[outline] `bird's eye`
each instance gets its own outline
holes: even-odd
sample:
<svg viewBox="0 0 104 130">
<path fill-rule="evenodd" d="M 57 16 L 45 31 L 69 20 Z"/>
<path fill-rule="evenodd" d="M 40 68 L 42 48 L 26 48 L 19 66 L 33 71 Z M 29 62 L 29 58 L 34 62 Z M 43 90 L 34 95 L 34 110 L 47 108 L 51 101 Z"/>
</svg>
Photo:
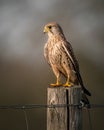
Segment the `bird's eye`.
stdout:
<svg viewBox="0 0 104 130">
<path fill-rule="evenodd" d="M 47 27 L 50 29 L 53 27 L 51 26 Z"/>
</svg>

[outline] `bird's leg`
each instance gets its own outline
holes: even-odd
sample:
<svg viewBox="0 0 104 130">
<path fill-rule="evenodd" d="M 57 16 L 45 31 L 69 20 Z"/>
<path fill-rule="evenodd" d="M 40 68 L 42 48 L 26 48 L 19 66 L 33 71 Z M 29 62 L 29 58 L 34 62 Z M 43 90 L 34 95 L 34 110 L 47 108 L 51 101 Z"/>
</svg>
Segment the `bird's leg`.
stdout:
<svg viewBox="0 0 104 130">
<path fill-rule="evenodd" d="M 55 84 L 49 84 L 53 87 L 58 87 L 63 85 L 60 83 L 60 74 L 59 76 L 58 74 L 57 79 Z"/>
<path fill-rule="evenodd" d="M 66 83 L 62 86 L 67 87 L 71 87 L 73 84 L 68 80 L 70 79 L 68 75 L 68 77 Z"/>
</svg>

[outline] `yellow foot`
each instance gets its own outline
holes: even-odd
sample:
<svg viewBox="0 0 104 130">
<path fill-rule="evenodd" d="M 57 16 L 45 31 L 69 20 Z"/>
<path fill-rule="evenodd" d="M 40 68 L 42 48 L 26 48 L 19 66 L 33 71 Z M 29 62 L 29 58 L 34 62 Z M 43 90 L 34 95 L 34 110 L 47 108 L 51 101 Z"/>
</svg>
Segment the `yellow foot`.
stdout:
<svg viewBox="0 0 104 130">
<path fill-rule="evenodd" d="M 74 84 L 68 83 L 66 83 L 62 86 L 66 87 L 70 87 Z"/>
<path fill-rule="evenodd" d="M 63 85 L 61 84 L 56 84 L 58 83 L 54 84 L 49 84 L 53 87 L 59 87 Z"/>
</svg>

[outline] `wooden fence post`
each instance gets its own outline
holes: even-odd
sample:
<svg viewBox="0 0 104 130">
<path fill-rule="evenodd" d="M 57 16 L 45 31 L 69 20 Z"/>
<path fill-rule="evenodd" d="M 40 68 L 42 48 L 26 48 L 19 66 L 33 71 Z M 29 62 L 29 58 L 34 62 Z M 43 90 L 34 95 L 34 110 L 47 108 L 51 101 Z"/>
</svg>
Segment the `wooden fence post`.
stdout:
<svg viewBox="0 0 104 130">
<path fill-rule="evenodd" d="M 59 104 L 57 105 L 63 104 L 67 104 L 72 105 L 72 106 L 54 107 L 47 108 L 47 130 L 82 130 L 82 112 L 81 112 L 82 110 L 77 107 L 79 106 L 73 106 L 75 104 L 76 104 L 76 105 L 80 103 L 81 97 L 81 88 L 79 86 L 75 86 L 73 87 L 66 88 L 64 87 L 59 87 L 53 88 L 51 87 L 47 89 L 48 91 L 47 99 L 47 103 L 48 105 L 52 105 Z"/>
</svg>

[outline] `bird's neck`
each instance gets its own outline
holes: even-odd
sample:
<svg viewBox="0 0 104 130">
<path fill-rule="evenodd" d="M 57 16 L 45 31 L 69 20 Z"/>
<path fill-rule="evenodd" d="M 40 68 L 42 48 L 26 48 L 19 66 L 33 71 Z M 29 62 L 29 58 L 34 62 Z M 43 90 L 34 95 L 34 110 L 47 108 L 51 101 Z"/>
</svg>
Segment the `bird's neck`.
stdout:
<svg viewBox="0 0 104 130">
<path fill-rule="evenodd" d="M 51 41 L 49 40 L 57 42 L 59 41 L 63 41 L 62 40 L 66 41 L 66 39 L 64 35 L 65 34 L 56 34 L 54 35 L 52 34 L 47 35 L 49 36 L 48 40 Z"/>
</svg>

